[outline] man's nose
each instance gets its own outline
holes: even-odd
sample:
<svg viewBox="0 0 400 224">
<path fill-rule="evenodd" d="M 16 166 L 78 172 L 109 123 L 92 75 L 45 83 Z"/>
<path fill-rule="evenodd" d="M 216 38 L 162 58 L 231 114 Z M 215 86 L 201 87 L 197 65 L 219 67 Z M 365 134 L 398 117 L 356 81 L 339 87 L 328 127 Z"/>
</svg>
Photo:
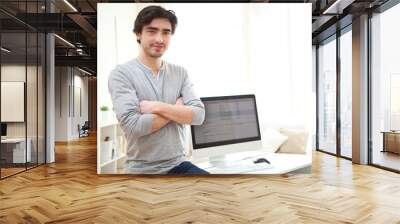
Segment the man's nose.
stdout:
<svg viewBox="0 0 400 224">
<path fill-rule="evenodd" d="M 163 38 L 161 33 L 158 33 L 156 37 L 156 41 L 159 43 L 162 43 L 163 42 Z"/>
</svg>

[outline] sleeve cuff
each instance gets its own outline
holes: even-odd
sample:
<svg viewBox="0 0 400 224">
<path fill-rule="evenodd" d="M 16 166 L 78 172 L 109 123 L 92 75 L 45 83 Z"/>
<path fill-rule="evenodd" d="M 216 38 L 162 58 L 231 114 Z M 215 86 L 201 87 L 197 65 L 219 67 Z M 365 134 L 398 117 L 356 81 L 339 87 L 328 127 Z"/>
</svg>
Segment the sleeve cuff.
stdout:
<svg viewBox="0 0 400 224">
<path fill-rule="evenodd" d="M 191 107 L 193 111 L 193 118 L 191 124 L 194 125 L 201 125 L 203 123 L 204 119 L 205 112 L 203 108 L 195 107 L 196 106 L 191 106 Z"/>
</svg>

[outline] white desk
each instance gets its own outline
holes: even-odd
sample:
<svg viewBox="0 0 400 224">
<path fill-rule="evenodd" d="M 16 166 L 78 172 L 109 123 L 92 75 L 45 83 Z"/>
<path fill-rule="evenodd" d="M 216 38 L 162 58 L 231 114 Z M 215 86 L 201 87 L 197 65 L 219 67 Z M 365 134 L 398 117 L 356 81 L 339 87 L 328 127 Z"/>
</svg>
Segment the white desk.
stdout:
<svg viewBox="0 0 400 224">
<path fill-rule="evenodd" d="M 7 138 L 5 139 L 1 139 L 2 149 L 2 158 L 4 158 L 3 154 L 7 153 L 7 151 L 12 151 L 12 163 L 21 163 L 30 162 L 31 160 L 31 148 L 32 142 L 30 138 L 27 138 L 26 141 L 28 143 L 26 149 L 26 155 L 25 152 L 25 138 Z M 27 161 L 24 160 L 27 158 Z M 12 147 L 11 149 L 8 147 Z"/>
<path fill-rule="evenodd" d="M 311 155 L 307 154 L 298 154 L 276 153 L 271 153 L 259 151 L 249 151 L 247 152 L 242 152 L 227 154 L 222 157 L 213 157 L 194 160 L 192 162 L 201 168 L 205 169 L 212 174 L 284 174 L 302 169 L 304 168 L 311 167 L 312 161 Z M 271 164 L 263 163 L 254 164 L 253 162 L 258 158 L 266 158 Z"/>
</svg>

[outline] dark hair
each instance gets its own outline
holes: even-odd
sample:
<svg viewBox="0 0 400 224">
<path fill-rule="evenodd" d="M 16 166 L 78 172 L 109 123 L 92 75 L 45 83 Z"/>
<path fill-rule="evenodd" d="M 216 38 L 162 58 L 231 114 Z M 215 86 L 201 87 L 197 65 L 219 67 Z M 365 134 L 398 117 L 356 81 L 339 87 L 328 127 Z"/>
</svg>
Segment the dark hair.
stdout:
<svg viewBox="0 0 400 224">
<path fill-rule="evenodd" d="M 177 18 L 175 15 L 174 11 L 170 10 L 167 10 L 160 6 L 149 6 L 142 9 L 137 16 L 135 21 L 134 26 L 133 32 L 137 34 L 142 32 L 143 26 L 147 25 L 151 23 L 153 19 L 158 18 L 163 18 L 168 19 L 171 24 L 171 29 L 172 27 L 171 33 L 174 34 L 177 23 Z M 138 43 L 140 43 L 140 40 L 137 40 Z"/>
</svg>

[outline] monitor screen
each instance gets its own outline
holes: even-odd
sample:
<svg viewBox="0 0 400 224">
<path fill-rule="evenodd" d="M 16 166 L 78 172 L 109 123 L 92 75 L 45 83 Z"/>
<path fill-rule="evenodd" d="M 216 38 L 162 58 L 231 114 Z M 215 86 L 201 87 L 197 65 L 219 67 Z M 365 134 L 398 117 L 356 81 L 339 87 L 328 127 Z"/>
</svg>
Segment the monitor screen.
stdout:
<svg viewBox="0 0 400 224">
<path fill-rule="evenodd" d="M 7 136 L 7 124 L 3 123 L 1 123 L 1 136 Z"/>
<path fill-rule="evenodd" d="M 201 99 L 205 106 L 205 119 L 202 125 L 195 126 L 191 126 L 191 131 L 193 144 L 193 148 L 196 149 L 215 146 L 252 141 L 261 140 L 256 103 L 255 95 L 237 95 L 234 96 L 205 97 Z"/>
</svg>

